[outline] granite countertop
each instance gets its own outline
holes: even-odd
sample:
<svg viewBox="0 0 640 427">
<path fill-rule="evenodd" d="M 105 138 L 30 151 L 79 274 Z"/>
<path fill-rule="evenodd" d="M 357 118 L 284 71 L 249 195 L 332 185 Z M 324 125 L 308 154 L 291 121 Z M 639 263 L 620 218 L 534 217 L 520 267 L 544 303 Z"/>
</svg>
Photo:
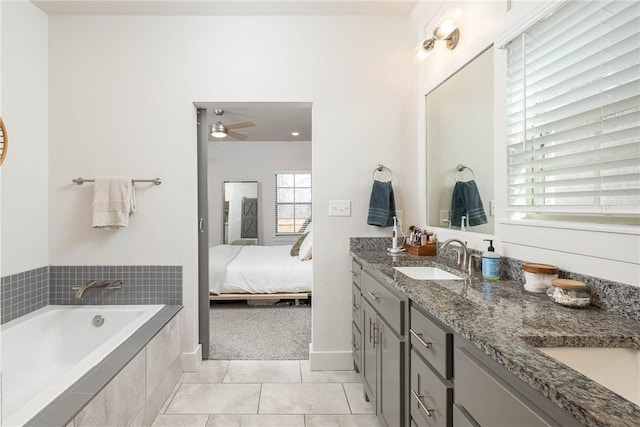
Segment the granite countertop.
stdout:
<svg viewBox="0 0 640 427">
<path fill-rule="evenodd" d="M 640 426 L 640 407 L 618 395 L 601 385 L 536 350 L 533 346 L 544 347 L 570 346 L 575 347 L 622 347 L 640 349 L 640 322 L 623 317 L 595 308 L 575 309 L 561 306 L 553 302 L 544 294 L 535 294 L 525 291 L 521 283 L 513 280 L 485 281 L 477 274 L 465 280 L 444 280 L 432 281 L 414 280 L 394 270 L 393 266 L 432 265 L 460 274 L 460 270 L 447 260 L 439 257 L 419 257 L 404 253 L 394 257 L 380 250 L 351 250 L 351 255 L 370 273 L 406 294 L 411 300 L 460 335 L 473 343 L 477 348 L 588 426 Z"/>
</svg>

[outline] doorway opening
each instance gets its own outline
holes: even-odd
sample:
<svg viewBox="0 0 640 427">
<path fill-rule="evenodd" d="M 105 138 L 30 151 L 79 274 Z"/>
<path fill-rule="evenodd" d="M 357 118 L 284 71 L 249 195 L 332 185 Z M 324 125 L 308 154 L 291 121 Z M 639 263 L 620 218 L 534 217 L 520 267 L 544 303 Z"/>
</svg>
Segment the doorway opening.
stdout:
<svg viewBox="0 0 640 427">
<path fill-rule="evenodd" d="M 311 333 L 311 302 L 313 269 L 312 250 L 313 227 L 311 213 L 312 172 L 311 167 L 311 102 L 201 102 L 196 104 L 198 112 L 198 186 L 200 235 L 199 244 L 199 320 L 203 359 L 233 359 L 290 360 L 307 359 Z M 229 132 L 227 136 L 221 137 L 223 129 Z"/>
</svg>

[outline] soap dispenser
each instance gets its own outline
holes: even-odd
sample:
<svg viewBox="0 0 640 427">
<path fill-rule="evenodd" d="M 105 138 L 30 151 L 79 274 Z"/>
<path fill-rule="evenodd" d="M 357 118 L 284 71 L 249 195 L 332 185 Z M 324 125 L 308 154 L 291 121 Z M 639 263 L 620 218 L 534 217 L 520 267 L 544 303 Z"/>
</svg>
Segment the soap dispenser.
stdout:
<svg viewBox="0 0 640 427">
<path fill-rule="evenodd" d="M 483 253 L 482 260 L 482 274 L 484 279 L 489 280 L 500 280 L 500 269 L 501 261 L 500 256 L 495 252 L 495 248 L 493 246 L 493 240 L 488 239 L 484 239 L 484 241 L 490 241 L 487 251 Z"/>
</svg>

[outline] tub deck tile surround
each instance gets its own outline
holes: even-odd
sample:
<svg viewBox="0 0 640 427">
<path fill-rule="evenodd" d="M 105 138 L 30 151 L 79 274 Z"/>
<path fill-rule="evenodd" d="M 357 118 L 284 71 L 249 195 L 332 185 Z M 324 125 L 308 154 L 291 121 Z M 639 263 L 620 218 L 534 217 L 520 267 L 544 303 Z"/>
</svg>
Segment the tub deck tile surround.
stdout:
<svg viewBox="0 0 640 427">
<path fill-rule="evenodd" d="M 351 254 L 368 272 L 406 294 L 411 300 L 527 384 L 570 413 L 586 426 L 628 426 L 640 424 L 640 407 L 621 397 L 595 382 L 536 350 L 532 346 L 627 347 L 640 349 L 640 321 L 593 307 L 583 309 L 572 309 L 555 304 L 544 294 L 527 293 L 519 280 L 503 280 L 488 282 L 475 275 L 466 281 L 418 281 L 396 272 L 394 266 L 423 264 L 455 268 L 451 263 L 439 257 L 425 258 L 404 254 L 392 257 L 368 241 L 367 245 L 352 245 Z M 633 288 L 630 299 L 637 311 L 640 288 Z"/>
<path fill-rule="evenodd" d="M 106 384 L 120 372 L 124 366 L 136 357 L 163 327 L 173 319 L 181 310 L 182 306 L 164 306 L 156 315 L 140 328 L 111 354 L 81 378 L 45 408 L 24 426 L 29 427 L 40 427 L 65 426 L 88 404 L 95 395 L 104 389 Z M 143 377 L 142 384 L 146 383 Z"/>
</svg>

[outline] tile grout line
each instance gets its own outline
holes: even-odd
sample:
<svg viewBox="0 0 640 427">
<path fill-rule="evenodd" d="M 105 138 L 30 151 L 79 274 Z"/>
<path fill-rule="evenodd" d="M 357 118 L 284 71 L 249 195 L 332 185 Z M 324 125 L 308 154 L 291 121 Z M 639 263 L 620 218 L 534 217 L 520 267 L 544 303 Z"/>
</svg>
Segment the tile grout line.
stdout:
<svg viewBox="0 0 640 427">
<path fill-rule="evenodd" d="M 263 383 L 260 383 L 260 391 L 258 397 L 258 403 L 256 411 L 256 415 L 259 415 L 260 413 L 260 405 L 262 394 Z"/>
<path fill-rule="evenodd" d="M 351 407 L 351 405 L 344 386 L 344 383 L 340 383 L 348 406 L 350 415 L 353 415 L 353 411 Z"/>
</svg>

